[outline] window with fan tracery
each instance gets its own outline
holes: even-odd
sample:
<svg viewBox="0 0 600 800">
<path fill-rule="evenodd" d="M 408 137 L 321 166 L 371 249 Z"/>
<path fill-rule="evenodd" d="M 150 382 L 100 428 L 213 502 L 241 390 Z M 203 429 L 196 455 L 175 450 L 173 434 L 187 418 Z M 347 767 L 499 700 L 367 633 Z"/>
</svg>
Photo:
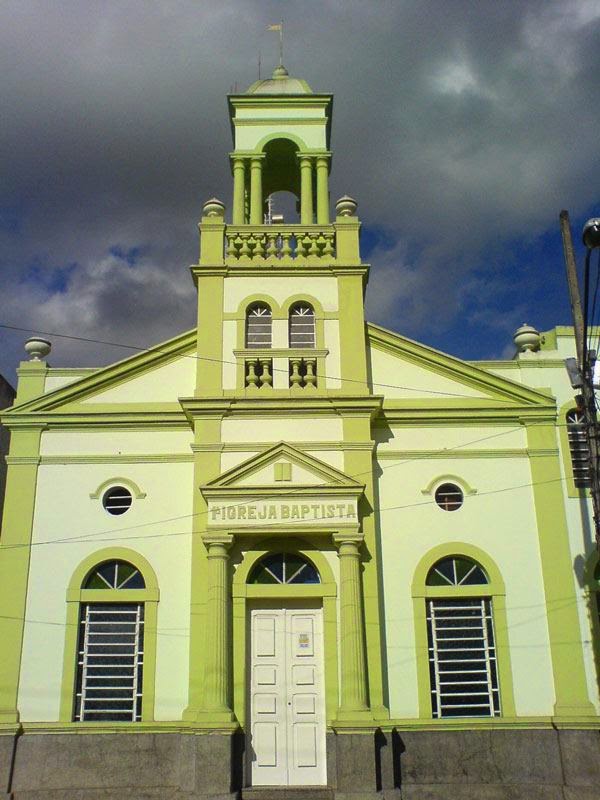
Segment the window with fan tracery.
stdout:
<svg viewBox="0 0 600 800">
<path fill-rule="evenodd" d="M 262 303 L 256 303 L 248 308 L 246 316 L 246 347 L 256 349 L 267 348 L 271 348 L 272 344 L 272 315 L 270 307 L 266 304 Z"/>
<path fill-rule="evenodd" d="M 315 316 L 313 308 L 307 303 L 297 303 L 290 309 L 289 324 L 289 344 L 290 348 L 315 348 Z"/>
</svg>

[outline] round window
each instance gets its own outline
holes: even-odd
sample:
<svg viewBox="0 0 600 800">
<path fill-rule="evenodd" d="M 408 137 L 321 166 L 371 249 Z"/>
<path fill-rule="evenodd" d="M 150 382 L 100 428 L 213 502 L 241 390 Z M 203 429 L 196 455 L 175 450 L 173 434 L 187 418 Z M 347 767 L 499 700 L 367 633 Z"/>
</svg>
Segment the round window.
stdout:
<svg viewBox="0 0 600 800">
<path fill-rule="evenodd" d="M 107 512 L 113 515 L 120 515 L 128 511 L 132 503 L 132 494 L 127 488 L 120 486 L 115 486 L 108 490 L 103 497 L 103 506 Z"/>
<path fill-rule="evenodd" d="M 462 506 L 464 497 L 461 489 L 457 485 L 450 483 L 443 483 L 435 490 L 435 501 L 440 508 L 445 511 L 453 511 L 457 510 Z"/>
</svg>

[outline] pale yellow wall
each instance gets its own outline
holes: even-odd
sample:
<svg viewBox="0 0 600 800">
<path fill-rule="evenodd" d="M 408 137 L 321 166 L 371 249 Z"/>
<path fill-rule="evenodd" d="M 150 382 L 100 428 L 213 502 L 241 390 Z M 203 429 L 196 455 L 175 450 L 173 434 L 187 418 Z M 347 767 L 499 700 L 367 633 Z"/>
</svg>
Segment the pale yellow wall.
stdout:
<svg viewBox="0 0 600 800">
<path fill-rule="evenodd" d="M 370 354 L 372 371 L 373 393 L 385 394 L 387 398 L 407 398 L 417 400 L 421 396 L 418 390 L 423 391 L 423 396 L 429 399 L 438 399 L 446 397 L 457 397 L 480 398 L 489 396 L 481 391 L 454 380 L 440 376 L 432 371 L 383 351 L 375 347 L 370 347 Z M 401 387 L 411 387 L 406 389 Z"/>
<path fill-rule="evenodd" d="M 109 433 L 98 431 L 68 431 L 53 430 L 42 433 L 40 453 L 48 456 L 64 455 L 141 454 L 191 454 L 190 447 L 194 436 L 189 430 L 175 431 L 113 431 Z"/>
<path fill-rule="evenodd" d="M 311 442 L 316 441 L 333 442 L 342 441 L 342 420 L 338 418 L 284 418 L 280 415 L 275 417 L 262 417 L 258 419 L 232 418 L 223 419 L 221 427 L 222 442 L 271 442 L 275 443 L 279 441 L 298 442 Z"/>
<path fill-rule="evenodd" d="M 280 138 L 285 138 L 286 134 L 299 137 L 307 149 L 327 149 L 325 124 L 304 124 L 299 121 L 289 123 L 283 122 L 278 124 L 277 128 Z M 236 150 L 253 150 L 266 137 L 273 134 L 273 126 L 267 123 L 263 125 L 254 123 L 247 126 L 243 124 L 236 126 Z"/>
<path fill-rule="evenodd" d="M 339 324 L 339 320 L 325 320 L 324 325 L 324 331 L 325 343 L 329 352 L 326 358 L 326 389 L 338 389 L 342 387 L 341 376 L 341 352 L 340 347 Z"/>
<path fill-rule="evenodd" d="M 257 294 L 267 294 L 280 304 L 292 296 L 305 294 L 316 297 L 322 305 L 325 311 L 338 311 L 338 294 L 337 279 L 333 277 L 292 276 L 286 277 L 252 277 L 230 277 L 225 281 L 224 294 L 224 312 L 229 313 L 237 312 L 242 301 Z"/>
<path fill-rule="evenodd" d="M 516 707 L 518 715 L 549 715 L 553 713 L 554 693 L 536 524 L 531 488 L 495 494 L 496 489 L 531 483 L 531 476 L 527 459 L 449 459 L 415 460 L 405 463 L 386 460 L 379 463 L 383 473 L 379 485 L 380 520 L 386 616 L 386 627 L 391 713 L 393 717 L 413 717 L 418 715 L 413 610 L 411 587 L 416 566 L 426 552 L 445 542 L 460 541 L 477 546 L 489 554 L 500 570 L 507 589 L 507 611 Z M 463 508 L 454 512 L 445 512 L 420 491 L 435 478 L 446 474 L 457 475 L 478 491 L 476 495 L 466 498 Z"/>
<path fill-rule="evenodd" d="M 234 320 L 227 320 L 223 322 L 223 346 L 222 357 L 223 361 L 222 368 L 222 374 L 223 388 L 227 390 L 232 390 L 236 388 L 237 374 L 237 366 L 235 357 L 233 352 L 237 346 L 237 322 Z"/>
<path fill-rule="evenodd" d="M 441 426 L 421 427 L 417 425 L 394 425 L 377 427 L 374 431 L 378 452 L 424 450 L 428 451 L 445 449 L 470 450 L 492 450 L 523 449 L 527 446 L 526 433 L 522 425 L 510 424 L 500 426 L 470 425 L 458 424 L 451 426 Z"/>
<path fill-rule="evenodd" d="M 189 356 L 178 358 L 164 365 L 122 383 L 106 391 L 100 392 L 84 400 L 85 404 L 107 403 L 116 402 L 122 403 L 133 402 L 176 402 L 179 397 L 193 396 L 195 386 L 196 368 L 196 363 L 195 353 Z"/>
<path fill-rule="evenodd" d="M 281 119 L 302 119 L 308 117 L 317 118 L 319 117 L 324 119 L 326 115 L 325 109 L 322 105 L 302 105 L 301 107 L 289 105 L 289 103 L 286 107 L 270 104 L 268 113 L 274 118 Z M 259 118 L 265 116 L 265 108 L 247 107 L 241 106 L 236 108 L 235 115 L 236 120 L 251 119 Z"/>
<path fill-rule="evenodd" d="M 66 589 L 73 573 L 83 558 L 109 546 L 124 546 L 136 551 L 148 560 L 157 575 L 159 589 L 156 694 L 156 719 L 178 719 L 187 703 L 191 541 L 193 484 L 193 464 L 139 464 L 111 465 L 84 465 L 41 466 L 39 473 L 26 618 L 31 621 L 26 625 L 19 699 L 22 721 L 51 721 L 58 720 L 63 662 L 66 610 Z M 122 516 L 111 516 L 102 507 L 101 500 L 89 499 L 90 487 L 96 487 L 115 474 L 123 475 L 138 484 L 148 494 L 144 500 L 135 500 L 130 510 Z M 58 539 L 71 540 L 59 544 Z"/>
</svg>

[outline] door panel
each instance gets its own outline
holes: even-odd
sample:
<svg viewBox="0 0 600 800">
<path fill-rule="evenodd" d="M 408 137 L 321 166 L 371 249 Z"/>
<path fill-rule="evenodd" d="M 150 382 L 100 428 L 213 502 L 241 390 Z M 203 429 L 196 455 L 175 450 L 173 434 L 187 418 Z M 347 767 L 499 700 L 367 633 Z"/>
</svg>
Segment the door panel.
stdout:
<svg viewBox="0 0 600 800">
<path fill-rule="evenodd" d="M 251 727 L 250 767 L 252 785 L 324 785 L 326 780 L 325 717 L 323 662 L 322 609 L 289 609 L 255 609 L 251 611 L 250 715 Z"/>
</svg>

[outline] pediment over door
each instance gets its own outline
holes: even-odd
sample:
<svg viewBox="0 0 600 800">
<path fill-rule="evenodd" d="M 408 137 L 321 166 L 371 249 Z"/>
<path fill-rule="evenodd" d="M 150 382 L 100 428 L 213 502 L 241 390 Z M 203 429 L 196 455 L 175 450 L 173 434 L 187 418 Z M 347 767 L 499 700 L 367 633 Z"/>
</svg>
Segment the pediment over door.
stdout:
<svg viewBox="0 0 600 800">
<path fill-rule="evenodd" d="M 208 528 L 213 531 L 255 532 L 266 529 L 291 531 L 308 527 L 318 530 L 339 530 L 348 528 L 358 531 L 358 503 L 365 486 L 340 471 L 282 441 L 268 450 L 249 459 L 199 488 L 208 505 Z"/>
</svg>

